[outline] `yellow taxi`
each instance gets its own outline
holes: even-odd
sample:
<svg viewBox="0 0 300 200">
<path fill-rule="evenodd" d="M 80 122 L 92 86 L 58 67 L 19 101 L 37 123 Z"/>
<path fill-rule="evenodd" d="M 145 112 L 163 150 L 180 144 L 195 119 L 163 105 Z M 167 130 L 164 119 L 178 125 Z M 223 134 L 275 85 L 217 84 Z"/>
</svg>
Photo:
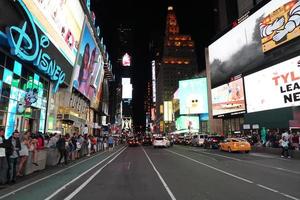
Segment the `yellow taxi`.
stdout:
<svg viewBox="0 0 300 200">
<path fill-rule="evenodd" d="M 228 138 L 219 143 L 219 149 L 223 151 L 234 152 L 238 151 L 243 152 L 249 153 L 250 149 L 251 151 L 251 146 L 249 142 L 248 143 L 245 139 L 237 138 Z"/>
</svg>

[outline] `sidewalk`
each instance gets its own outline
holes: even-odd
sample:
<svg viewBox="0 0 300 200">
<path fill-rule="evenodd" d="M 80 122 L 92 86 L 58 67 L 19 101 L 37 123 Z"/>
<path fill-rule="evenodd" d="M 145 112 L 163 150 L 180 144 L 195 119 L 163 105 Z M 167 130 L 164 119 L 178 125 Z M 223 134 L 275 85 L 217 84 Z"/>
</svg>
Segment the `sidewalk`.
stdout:
<svg viewBox="0 0 300 200">
<path fill-rule="evenodd" d="M 281 154 L 281 150 L 282 152 L 281 148 L 277 148 L 265 147 L 252 146 L 252 152 L 262 153 L 273 154 L 280 156 Z M 298 150 L 291 150 L 291 152 L 292 158 L 296 159 L 300 159 L 300 151 Z"/>
</svg>

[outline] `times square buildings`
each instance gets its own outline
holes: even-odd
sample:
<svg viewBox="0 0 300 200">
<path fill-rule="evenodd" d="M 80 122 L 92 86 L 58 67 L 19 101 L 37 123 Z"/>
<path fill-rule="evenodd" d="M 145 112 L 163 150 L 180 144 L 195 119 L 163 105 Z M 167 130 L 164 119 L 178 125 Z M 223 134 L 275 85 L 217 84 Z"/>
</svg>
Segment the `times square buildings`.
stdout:
<svg viewBox="0 0 300 200">
<path fill-rule="evenodd" d="M 0 4 L 0 16 L 1 20 L 0 31 L 0 86 L 1 90 L 0 105 L 0 125 L 5 131 L 5 137 L 10 137 L 14 130 L 35 132 L 59 132 L 64 133 L 82 132 L 83 127 L 87 125 L 89 133 L 98 133 L 101 125 L 107 125 L 108 107 L 108 84 L 114 78 L 111 72 L 111 66 L 103 39 L 99 37 L 100 29 L 95 27 L 95 17 L 83 1 L 65 1 L 61 4 L 54 1 L 22 0 L 13 1 L 3 0 Z"/>
<path fill-rule="evenodd" d="M 300 127 L 299 111 L 299 80 L 300 78 L 299 67 L 300 60 L 299 55 L 299 17 L 300 1 L 276 0 L 271 1 L 262 1 L 255 7 L 243 15 L 237 20 L 233 21 L 231 28 L 212 42 L 206 50 L 206 69 L 207 71 L 210 114 L 210 131 L 213 133 L 234 134 L 234 133 L 258 131 L 269 129 L 275 131 L 282 131 L 279 129 L 294 129 L 298 130 Z"/>
</svg>

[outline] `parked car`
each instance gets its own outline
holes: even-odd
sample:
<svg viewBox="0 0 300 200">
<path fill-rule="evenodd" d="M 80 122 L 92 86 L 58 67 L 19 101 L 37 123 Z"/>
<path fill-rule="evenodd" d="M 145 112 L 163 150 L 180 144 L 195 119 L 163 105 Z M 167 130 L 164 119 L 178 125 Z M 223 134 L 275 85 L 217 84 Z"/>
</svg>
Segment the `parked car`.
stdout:
<svg viewBox="0 0 300 200">
<path fill-rule="evenodd" d="M 221 142 L 220 141 L 219 149 L 225 151 L 231 152 L 242 151 L 247 153 L 251 150 L 251 146 L 249 142 L 244 139 L 236 138 L 228 138 Z"/>
<path fill-rule="evenodd" d="M 207 134 L 196 134 L 198 135 L 194 135 L 192 139 L 191 145 L 194 146 L 203 146 L 205 138 L 209 137 L 208 136 Z"/>
<path fill-rule="evenodd" d="M 153 143 L 152 144 L 154 148 L 159 147 L 169 147 L 170 145 L 170 141 L 165 137 L 156 137 L 153 139 Z"/>
<path fill-rule="evenodd" d="M 203 145 L 204 148 L 218 149 L 219 147 L 219 143 L 223 141 L 224 139 L 224 137 L 219 135 L 210 135 L 212 136 L 207 136 L 209 137 L 205 138 Z"/>
</svg>

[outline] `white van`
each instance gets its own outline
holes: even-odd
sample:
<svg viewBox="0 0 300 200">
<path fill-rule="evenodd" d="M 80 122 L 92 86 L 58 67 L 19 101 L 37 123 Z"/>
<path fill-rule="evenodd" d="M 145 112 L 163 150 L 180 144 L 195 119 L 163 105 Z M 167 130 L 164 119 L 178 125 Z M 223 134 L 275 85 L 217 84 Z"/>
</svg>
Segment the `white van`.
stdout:
<svg viewBox="0 0 300 200">
<path fill-rule="evenodd" d="M 202 147 L 204 143 L 205 138 L 209 137 L 208 136 L 207 134 L 196 134 L 198 135 L 194 135 L 192 139 L 192 146 L 198 146 Z"/>
</svg>

